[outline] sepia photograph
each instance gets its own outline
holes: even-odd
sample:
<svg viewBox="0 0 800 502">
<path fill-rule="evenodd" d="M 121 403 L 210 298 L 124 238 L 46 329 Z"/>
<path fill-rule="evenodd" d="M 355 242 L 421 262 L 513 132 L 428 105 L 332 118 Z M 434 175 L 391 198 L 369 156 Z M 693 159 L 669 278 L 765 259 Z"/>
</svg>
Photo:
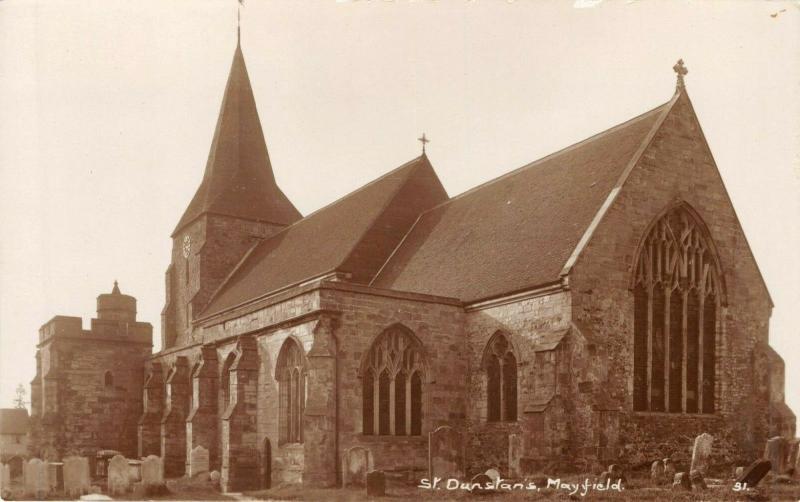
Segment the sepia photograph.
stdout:
<svg viewBox="0 0 800 502">
<path fill-rule="evenodd" d="M 373 500 L 530 500 L 675 501 L 800 500 L 800 235 L 800 1 L 642 0 L 0 0 L 0 500 L 289 500 L 354 502 Z"/>
</svg>

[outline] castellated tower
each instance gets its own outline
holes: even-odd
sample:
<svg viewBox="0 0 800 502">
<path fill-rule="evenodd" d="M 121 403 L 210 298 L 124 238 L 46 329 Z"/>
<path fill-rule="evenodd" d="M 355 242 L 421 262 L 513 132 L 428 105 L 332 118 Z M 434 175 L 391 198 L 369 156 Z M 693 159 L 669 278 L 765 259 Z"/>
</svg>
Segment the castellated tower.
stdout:
<svg viewBox="0 0 800 502">
<path fill-rule="evenodd" d="M 242 258 L 260 241 L 300 219 L 301 215 L 279 188 L 274 177 L 241 47 L 237 44 L 223 98 L 202 182 L 172 234 L 173 246 L 170 264 L 166 272 L 166 300 L 162 315 L 162 350 L 194 341 L 192 321 L 204 308 L 212 295 Z"/>
<path fill-rule="evenodd" d="M 83 329 L 81 317 L 56 316 L 40 328 L 38 349 L 36 354 L 37 372 L 31 383 L 32 431 L 30 453 L 41 458 L 55 460 L 71 454 L 93 456 L 97 450 L 108 449 L 117 450 L 128 456 L 135 456 L 137 443 L 137 419 L 142 410 L 141 388 L 143 381 L 142 368 L 145 360 L 152 353 L 152 324 L 136 321 L 136 300 L 133 296 L 122 294 L 116 281 L 112 292 L 97 296 L 97 318 L 91 319 L 89 330 Z"/>
</svg>

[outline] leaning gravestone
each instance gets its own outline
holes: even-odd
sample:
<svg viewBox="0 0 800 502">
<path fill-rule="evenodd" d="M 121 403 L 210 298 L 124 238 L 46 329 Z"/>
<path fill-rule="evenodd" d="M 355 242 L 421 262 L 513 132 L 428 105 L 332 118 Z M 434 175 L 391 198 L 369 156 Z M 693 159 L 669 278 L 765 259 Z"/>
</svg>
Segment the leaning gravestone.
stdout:
<svg viewBox="0 0 800 502">
<path fill-rule="evenodd" d="M 695 438 L 692 454 L 690 472 L 696 470 L 705 475 L 707 472 L 711 454 L 713 441 L 713 435 L 706 433 L 702 433 Z"/>
<path fill-rule="evenodd" d="M 385 472 L 378 470 L 368 471 L 366 475 L 366 486 L 367 496 L 384 496 L 385 494 L 386 485 Z"/>
<path fill-rule="evenodd" d="M 690 478 L 689 473 L 683 472 L 677 472 L 674 477 L 672 489 L 677 490 L 691 491 L 692 487 Z"/>
<path fill-rule="evenodd" d="M 735 481 L 741 485 L 745 485 L 750 488 L 756 487 L 761 480 L 768 474 L 771 468 L 771 461 L 762 459 L 754 462 L 744 470 L 743 474 Z"/>
<path fill-rule="evenodd" d="M 89 493 L 90 487 L 90 479 L 88 458 L 75 456 L 65 457 L 63 464 L 64 490 L 67 496 L 74 498 Z"/>
<path fill-rule="evenodd" d="M 664 465 L 662 461 L 656 460 L 651 464 L 650 475 L 651 481 L 656 484 L 661 484 L 664 480 Z"/>
<path fill-rule="evenodd" d="M 159 486 L 164 484 L 162 459 L 155 455 L 150 455 L 142 461 L 142 483 L 146 490 L 150 486 Z"/>
<path fill-rule="evenodd" d="M 510 434 L 508 438 L 509 447 L 508 448 L 508 461 L 509 477 L 514 479 L 522 477 L 521 466 L 522 448 L 523 444 L 521 435 L 515 434 Z"/>
<path fill-rule="evenodd" d="M 191 450 L 190 455 L 190 460 L 188 472 L 188 477 L 193 477 L 201 473 L 209 472 L 209 451 L 200 444 Z"/>
<path fill-rule="evenodd" d="M 110 495 L 123 494 L 129 491 L 131 485 L 128 461 L 123 455 L 115 455 L 109 462 L 107 468 L 107 490 Z"/>
<path fill-rule="evenodd" d="M 489 475 L 487 470 L 487 473 L 477 474 L 470 479 L 470 492 L 474 494 L 489 494 L 492 490 L 488 487 L 495 482 L 497 478 L 494 478 Z"/>
<path fill-rule="evenodd" d="M 428 461 L 429 473 L 428 471 L 429 479 L 434 479 L 434 477 L 440 477 L 444 479 L 451 478 L 464 478 L 464 446 L 461 433 L 449 426 L 441 426 L 429 434 Z"/>
<path fill-rule="evenodd" d="M 360 446 L 355 446 L 346 449 L 343 455 L 342 466 L 342 476 L 343 486 L 365 486 L 367 473 L 373 469 L 373 458 L 370 450 Z"/>
<path fill-rule="evenodd" d="M 25 464 L 24 475 L 24 481 L 25 493 L 36 498 L 41 499 L 45 498 L 49 493 L 50 486 L 48 476 L 48 464 L 37 458 L 32 458 Z"/>
<path fill-rule="evenodd" d="M 786 439 L 781 436 L 777 436 L 768 440 L 765 447 L 764 458 L 770 461 L 771 463 L 772 472 L 777 475 L 782 473 L 785 468 L 786 444 Z"/>
</svg>

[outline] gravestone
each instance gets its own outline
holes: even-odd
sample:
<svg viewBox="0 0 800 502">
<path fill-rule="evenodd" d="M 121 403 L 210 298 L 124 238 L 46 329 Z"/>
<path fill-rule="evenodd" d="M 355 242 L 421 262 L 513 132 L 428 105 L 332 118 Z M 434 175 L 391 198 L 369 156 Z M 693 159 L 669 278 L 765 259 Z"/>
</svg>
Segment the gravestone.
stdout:
<svg viewBox="0 0 800 502">
<path fill-rule="evenodd" d="M 142 461 L 142 483 L 145 488 L 152 486 L 160 485 L 164 484 L 163 471 L 163 465 L 161 457 L 154 455 L 150 455 Z"/>
<path fill-rule="evenodd" d="M 360 446 L 354 446 L 345 450 L 343 454 L 342 469 L 342 476 L 343 486 L 365 486 L 367 473 L 373 469 L 373 458 L 370 450 Z"/>
<path fill-rule="evenodd" d="M 50 486 L 50 490 L 55 492 L 59 492 L 63 490 L 63 462 L 48 462 L 48 478 Z"/>
<path fill-rule="evenodd" d="M 129 471 L 129 475 L 132 483 L 137 482 L 141 480 L 141 461 L 137 460 L 129 459 L 128 461 Z"/>
<path fill-rule="evenodd" d="M 429 479 L 434 479 L 434 477 L 440 477 L 444 479 L 451 478 L 458 478 L 460 479 L 464 477 L 464 442 L 462 439 L 462 434 L 449 426 L 441 426 L 429 433 L 428 458 L 428 471 Z"/>
<path fill-rule="evenodd" d="M 676 490 L 691 491 L 692 487 L 690 478 L 688 473 L 684 472 L 679 472 L 674 475 L 673 481 L 673 489 Z"/>
<path fill-rule="evenodd" d="M 116 455 L 108 462 L 107 469 L 107 490 L 110 495 L 123 494 L 129 491 L 131 483 L 130 478 L 128 461 L 123 455 Z"/>
<path fill-rule="evenodd" d="M 50 486 L 48 476 L 48 465 L 37 457 L 29 460 L 25 466 L 24 473 L 24 485 L 25 493 L 36 498 L 41 499 L 45 498 L 49 494 Z"/>
<path fill-rule="evenodd" d="M 734 475 L 734 479 L 738 479 L 739 478 L 743 475 L 744 469 L 744 467 L 742 466 L 738 466 L 735 468 Z"/>
<path fill-rule="evenodd" d="M 627 482 L 626 476 L 620 465 L 614 464 L 608 466 L 608 473 L 612 483 L 616 483 L 618 480 L 621 481 L 621 485 L 624 486 Z"/>
<path fill-rule="evenodd" d="M 77 497 L 89 493 L 90 487 L 90 475 L 88 458 L 75 456 L 71 456 L 64 459 L 63 475 L 64 479 L 64 490 L 67 496 L 72 497 Z"/>
<path fill-rule="evenodd" d="M 476 494 L 487 494 L 492 492 L 491 488 L 487 488 L 488 485 L 496 481 L 497 478 L 489 475 L 487 470 L 487 473 L 481 473 L 474 475 L 470 481 L 470 489 L 471 493 Z"/>
<path fill-rule="evenodd" d="M 190 462 L 188 468 L 188 476 L 193 477 L 201 473 L 209 472 L 209 451 L 200 444 L 191 450 L 190 455 Z"/>
<path fill-rule="evenodd" d="M 663 459 L 665 481 L 668 482 L 674 479 L 676 472 L 675 466 L 669 457 Z"/>
<path fill-rule="evenodd" d="M 508 450 L 508 461 L 509 477 L 513 479 L 520 478 L 522 475 L 520 463 L 521 462 L 523 446 L 523 441 L 521 436 L 517 434 L 510 434 L 508 438 L 509 447 Z"/>
<path fill-rule="evenodd" d="M 10 466 L 6 464 L 0 464 L 0 497 L 5 498 L 5 491 L 8 490 L 11 484 Z"/>
<path fill-rule="evenodd" d="M 651 464 L 650 475 L 651 481 L 656 484 L 660 484 L 664 482 L 664 463 L 660 460 L 656 460 Z"/>
<path fill-rule="evenodd" d="M 703 473 L 698 470 L 691 470 L 690 473 L 690 479 L 693 490 L 706 490 L 707 486 L 703 477 Z"/>
<path fill-rule="evenodd" d="M 493 468 L 489 468 L 485 473 L 492 481 L 499 479 L 503 478 L 502 477 L 498 469 Z"/>
<path fill-rule="evenodd" d="M 603 485 L 607 484 L 610 479 L 610 473 L 607 471 L 603 471 L 599 476 L 597 480 L 599 484 Z"/>
<path fill-rule="evenodd" d="M 690 472 L 696 470 L 705 475 L 708 470 L 708 466 L 712 450 L 713 436 L 707 433 L 702 433 L 695 438 L 692 454 Z"/>
<path fill-rule="evenodd" d="M 768 474 L 771 468 L 771 461 L 762 459 L 754 462 L 744 470 L 743 474 L 735 480 L 740 484 L 745 484 L 750 488 L 756 487 L 761 480 Z"/>
<path fill-rule="evenodd" d="M 793 439 L 788 442 L 787 446 L 787 450 L 785 466 L 785 472 L 791 472 L 792 474 L 796 474 L 796 466 L 798 459 L 800 455 L 800 439 Z"/>
<path fill-rule="evenodd" d="M 386 485 L 385 472 L 378 470 L 373 470 L 366 473 L 366 486 L 367 496 L 385 496 Z"/>
<path fill-rule="evenodd" d="M 774 474 L 781 474 L 785 468 L 786 444 L 786 439 L 781 436 L 777 436 L 768 440 L 765 447 L 764 458 L 771 462 L 771 469 Z"/>
</svg>

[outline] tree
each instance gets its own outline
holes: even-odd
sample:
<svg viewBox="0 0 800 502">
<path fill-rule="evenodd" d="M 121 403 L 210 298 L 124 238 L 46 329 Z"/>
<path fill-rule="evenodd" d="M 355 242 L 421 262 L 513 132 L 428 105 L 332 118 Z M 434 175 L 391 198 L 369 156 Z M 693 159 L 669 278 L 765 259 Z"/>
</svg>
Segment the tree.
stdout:
<svg viewBox="0 0 800 502">
<path fill-rule="evenodd" d="M 14 404 L 15 408 L 27 408 L 27 402 L 25 399 L 27 393 L 24 385 L 20 383 L 16 389 L 16 396 L 14 400 Z"/>
</svg>

